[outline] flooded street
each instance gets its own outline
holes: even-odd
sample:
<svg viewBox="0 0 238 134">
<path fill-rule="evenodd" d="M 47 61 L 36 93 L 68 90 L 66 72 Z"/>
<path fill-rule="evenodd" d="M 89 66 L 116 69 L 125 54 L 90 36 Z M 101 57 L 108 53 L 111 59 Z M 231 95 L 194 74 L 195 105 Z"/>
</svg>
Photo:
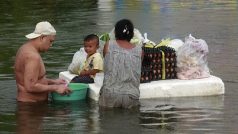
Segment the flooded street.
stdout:
<svg viewBox="0 0 238 134">
<path fill-rule="evenodd" d="M 238 132 L 238 103 L 237 99 L 238 93 L 238 44 L 238 0 L 175 0 L 171 1 L 167 0 L 66 0 L 56 1 L 48 0 L 23 1 L 6 0 L 0 2 L 0 94 L 0 133 L 70 133 L 167 133 L 210 133 L 223 134 L 225 133 L 234 134 Z M 208 64 L 211 74 L 221 78 L 225 85 L 225 94 L 220 96 L 198 97 L 168 98 L 141 100 L 141 105 L 140 110 L 124 110 L 120 109 L 106 110 L 100 110 L 96 102 L 88 100 L 76 102 L 60 103 L 51 102 L 48 104 L 27 104 L 17 103 L 16 98 L 17 93 L 13 69 L 14 60 L 17 49 L 26 41 L 25 35 L 33 31 L 36 23 L 43 20 L 47 20 L 53 24 L 57 32 L 56 40 L 51 49 L 42 55 L 46 68 L 48 77 L 53 78 L 57 78 L 59 72 L 67 70 L 74 53 L 82 46 L 84 36 L 91 33 L 95 33 L 99 35 L 111 31 L 115 22 L 123 18 L 127 18 L 131 19 L 137 29 L 142 33 L 148 33 L 148 38 L 154 42 L 159 43 L 161 39 L 167 38 L 184 40 L 184 38 L 190 34 L 197 38 L 203 39 L 207 42 L 209 49 Z"/>
</svg>

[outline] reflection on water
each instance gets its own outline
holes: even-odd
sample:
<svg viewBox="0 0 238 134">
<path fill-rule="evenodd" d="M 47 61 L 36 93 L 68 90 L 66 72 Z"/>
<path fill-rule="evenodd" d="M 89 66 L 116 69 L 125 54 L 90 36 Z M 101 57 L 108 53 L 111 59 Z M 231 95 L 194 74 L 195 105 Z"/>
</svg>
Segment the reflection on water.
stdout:
<svg viewBox="0 0 238 134">
<path fill-rule="evenodd" d="M 95 104 L 93 104 L 93 102 L 88 105 L 87 101 L 80 101 L 78 102 L 52 102 L 48 104 L 49 103 L 17 103 L 16 118 L 16 132 L 20 133 L 21 134 L 28 134 L 43 133 L 41 132 L 48 133 L 60 132 L 63 133 L 72 133 L 72 132 L 76 133 L 80 131 L 83 132 L 95 132 L 99 131 L 98 124 L 98 112 L 96 108 L 95 110 Z M 94 112 L 97 111 L 97 113 Z"/>
<path fill-rule="evenodd" d="M 174 126 L 177 121 L 176 114 L 176 108 L 172 107 L 174 106 L 166 105 L 159 105 L 161 106 L 157 106 L 154 108 L 163 107 L 167 107 L 160 110 L 155 110 L 157 109 L 151 110 L 145 110 L 140 112 L 140 125 L 141 125 L 147 128 L 161 128 L 166 129 L 171 131 L 174 130 Z"/>
<path fill-rule="evenodd" d="M 44 118 L 47 113 L 48 109 L 48 107 L 47 103 L 17 103 L 16 118 L 16 131 L 21 134 L 27 134 L 40 133 L 40 129 Z"/>
<path fill-rule="evenodd" d="M 98 114 L 100 115 L 99 117 L 100 133 L 108 133 L 106 134 L 115 133 L 119 133 L 117 134 L 124 133 L 141 133 L 142 130 L 139 124 L 139 120 L 138 116 L 139 112 L 138 109 L 134 109 L 128 110 L 117 108 L 113 108 L 115 109 L 100 109 Z"/>
<path fill-rule="evenodd" d="M 55 1 L 49 0 L 36 0 L 32 1 L 26 0 L 17 1 L 11 0 L 1 0 L 0 5 L 0 95 L 0 133 L 100 133 L 217 133 L 237 133 L 238 113 L 238 102 L 236 101 L 238 94 L 238 76 L 237 72 L 238 64 L 238 49 L 237 45 L 238 39 L 238 7 L 237 0 L 160 0 L 66 0 Z M 52 78 L 58 77 L 58 72 L 66 70 L 72 59 L 73 54 L 82 46 L 83 38 L 86 34 L 93 33 L 100 34 L 111 31 L 114 23 L 121 18 L 130 18 L 141 33 L 148 32 L 148 38 L 155 42 L 159 42 L 161 39 L 166 37 L 184 39 L 184 37 L 191 33 L 196 37 L 204 39 L 208 43 L 209 49 L 208 65 L 213 75 L 220 77 L 225 82 L 226 94 L 223 96 L 179 98 L 168 98 L 145 100 L 141 100 L 141 106 L 139 111 L 131 111 L 119 109 L 105 110 L 99 110 L 97 103 L 89 101 L 71 102 L 64 103 L 60 102 L 51 102 L 47 104 L 22 104 L 16 103 L 16 86 L 13 71 L 13 67 L 15 54 L 19 46 L 26 41 L 24 35 L 33 31 L 35 25 L 38 21 L 45 20 L 51 21 L 57 31 L 57 36 L 52 48 L 46 53 L 41 54 L 45 63 L 48 76 Z"/>
<path fill-rule="evenodd" d="M 115 133 L 115 129 L 117 133 L 139 133 L 162 132 L 169 133 L 192 132 L 200 132 L 204 133 L 213 132 L 218 132 L 216 128 L 223 125 L 221 117 L 224 113 L 220 111 L 223 107 L 223 96 L 215 96 L 213 97 L 202 97 L 162 99 L 142 100 L 140 109 L 124 110 L 126 109 L 99 109 L 98 105 L 93 101 L 88 100 L 84 101 L 68 102 L 35 103 L 17 103 L 16 116 L 16 131 L 19 133 L 55 133 L 53 132 L 72 133 L 82 132 L 89 133 Z M 124 129 L 117 129 L 119 128 L 126 128 Z M 205 124 L 207 125 L 200 125 Z"/>
<path fill-rule="evenodd" d="M 142 100 L 142 106 L 140 110 L 140 115 L 139 117 L 140 121 L 140 125 L 146 128 L 151 129 L 159 129 L 164 132 L 179 132 L 186 131 L 188 132 L 197 131 L 201 133 L 213 132 L 217 129 L 216 127 L 224 125 L 221 122 L 220 116 L 224 113 L 220 111 L 223 107 L 223 96 L 215 96 L 213 97 L 199 97 L 183 98 L 161 99 L 156 99 L 156 102 L 160 103 L 154 103 L 154 100 Z M 206 125 L 199 125 L 206 122 Z M 215 126 L 214 128 L 211 126 Z M 210 126 L 209 128 L 206 126 Z"/>
</svg>

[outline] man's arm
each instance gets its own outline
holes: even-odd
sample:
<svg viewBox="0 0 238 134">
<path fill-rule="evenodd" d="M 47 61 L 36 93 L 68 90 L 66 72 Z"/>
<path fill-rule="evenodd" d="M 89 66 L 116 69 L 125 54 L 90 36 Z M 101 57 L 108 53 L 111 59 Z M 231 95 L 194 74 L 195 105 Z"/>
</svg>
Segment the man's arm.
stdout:
<svg viewBox="0 0 238 134">
<path fill-rule="evenodd" d="M 67 84 L 65 80 L 61 79 L 53 79 L 45 78 L 47 81 L 49 86 L 50 85 L 57 84 L 55 85 L 63 84 Z"/>
<path fill-rule="evenodd" d="M 55 91 L 62 94 L 63 93 L 68 92 L 69 89 L 63 85 L 47 85 L 50 83 L 48 83 L 49 81 L 43 77 L 44 78 L 38 79 L 40 74 L 40 59 L 41 61 L 40 57 L 28 56 L 26 60 L 25 67 L 25 71 L 23 78 L 24 76 L 24 86 L 26 91 L 29 92 L 37 93 L 46 92 L 50 92 Z"/>
</svg>

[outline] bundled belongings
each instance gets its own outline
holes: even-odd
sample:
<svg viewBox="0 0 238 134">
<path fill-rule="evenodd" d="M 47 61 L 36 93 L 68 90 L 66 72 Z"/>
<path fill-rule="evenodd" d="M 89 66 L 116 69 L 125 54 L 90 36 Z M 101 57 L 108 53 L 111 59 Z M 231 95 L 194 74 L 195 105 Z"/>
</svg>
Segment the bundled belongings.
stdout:
<svg viewBox="0 0 238 134">
<path fill-rule="evenodd" d="M 115 40 L 114 28 L 110 31 L 112 32 L 106 33 L 105 33 L 99 36 L 99 47 L 98 51 L 102 54 L 105 43 L 110 40 Z M 132 39 L 131 38 L 130 43 L 134 44 L 135 45 L 141 46 L 143 45 L 144 37 L 143 37 L 138 29 L 134 28 L 134 35 Z"/>
<path fill-rule="evenodd" d="M 179 48 L 177 52 L 177 77 L 180 79 L 192 79 L 205 78 L 210 76 L 209 69 L 207 65 L 207 61 L 208 49 L 207 43 L 202 39 L 197 39 L 189 35 L 189 36 L 185 38 L 185 42 L 184 45 Z"/>
<path fill-rule="evenodd" d="M 175 79 L 176 77 L 176 53 L 174 49 L 170 47 L 166 46 L 160 46 L 148 47 L 151 45 L 145 45 L 143 48 L 144 55 L 143 58 L 141 72 L 141 83 L 149 82 L 151 81 L 158 80 L 171 79 Z"/>
<path fill-rule="evenodd" d="M 168 44 L 168 46 L 174 48 L 176 52 L 178 50 L 179 48 L 180 47 L 185 43 L 181 40 L 179 39 L 172 39 Z"/>
<path fill-rule="evenodd" d="M 141 46 L 144 44 L 142 44 L 144 39 L 139 30 L 135 28 L 134 29 L 134 36 L 133 37 L 130 41 L 131 44 L 132 42 L 132 44 Z M 115 40 L 115 38 L 114 27 L 109 34 L 108 32 L 108 34 L 109 38 L 106 39 L 110 40 Z"/>
<path fill-rule="evenodd" d="M 71 73 L 75 74 L 79 74 L 79 71 L 83 69 L 84 64 L 86 60 L 87 54 L 84 49 L 84 47 L 81 47 L 83 48 L 79 48 L 81 49 L 75 53 L 73 57 L 72 61 L 68 67 L 68 71 Z"/>
</svg>

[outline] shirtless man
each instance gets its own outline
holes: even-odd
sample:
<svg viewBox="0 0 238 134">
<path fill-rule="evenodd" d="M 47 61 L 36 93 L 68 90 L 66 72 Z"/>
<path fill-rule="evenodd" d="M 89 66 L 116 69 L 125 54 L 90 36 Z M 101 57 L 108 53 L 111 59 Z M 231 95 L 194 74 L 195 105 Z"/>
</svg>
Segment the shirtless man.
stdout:
<svg viewBox="0 0 238 134">
<path fill-rule="evenodd" d="M 40 22 L 36 25 L 35 29 L 36 30 L 32 33 L 25 36 L 29 39 L 29 41 L 22 45 L 19 49 L 16 55 L 15 63 L 14 67 L 17 87 L 18 89 L 17 100 L 23 102 L 32 102 L 47 101 L 48 99 L 48 93 L 51 92 L 56 92 L 60 94 L 66 94 L 70 93 L 70 89 L 66 86 L 64 85 L 66 84 L 64 80 L 58 79 L 55 80 L 46 78 L 46 72 L 44 64 L 42 59 L 40 55 L 40 52 L 44 52 L 48 50 L 52 45 L 55 39 L 56 32 L 54 28 L 50 23 L 45 21 L 46 22 Z"/>
</svg>

